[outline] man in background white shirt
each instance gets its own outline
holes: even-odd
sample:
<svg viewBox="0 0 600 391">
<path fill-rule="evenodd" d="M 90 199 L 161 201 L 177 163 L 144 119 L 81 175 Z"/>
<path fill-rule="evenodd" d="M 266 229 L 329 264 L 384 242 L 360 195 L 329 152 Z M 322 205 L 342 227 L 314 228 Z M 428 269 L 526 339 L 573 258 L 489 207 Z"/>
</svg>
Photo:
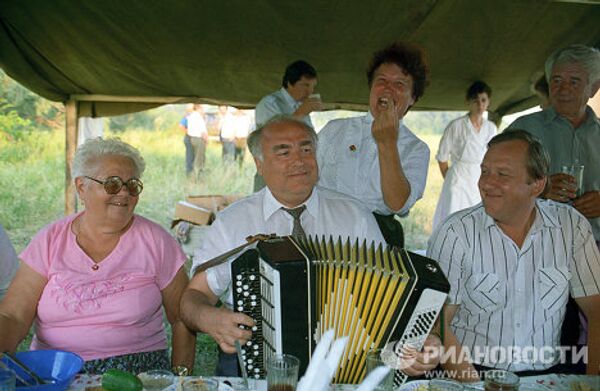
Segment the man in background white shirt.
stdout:
<svg viewBox="0 0 600 391">
<path fill-rule="evenodd" d="M 194 150 L 194 159 L 193 168 L 196 176 L 204 170 L 206 146 L 208 141 L 208 133 L 204 117 L 202 106 L 199 104 L 194 104 L 192 112 L 186 117 L 187 125 L 187 133 L 190 138 L 191 144 Z"/>
<path fill-rule="evenodd" d="M 278 90 L 262 98 L 257 105 L 255 111 L 255 121 L 258 126 L 263 125 L 272 118 L 278 115 L 288 115 L 302 121 L 313 128 L 310 116 L 311 111 L 321 111 L 322 105 L 319 97 L 312 96 L 317 83 L 317 73 L 314 67 L 305 61 L 299 60 L 288 65 L 285 71 L 282 81 L 282 87 Z M 254 191 L 259 190 L 265 186 L 263 179 L 257 174 L 255 178 Z"/>
</svg>

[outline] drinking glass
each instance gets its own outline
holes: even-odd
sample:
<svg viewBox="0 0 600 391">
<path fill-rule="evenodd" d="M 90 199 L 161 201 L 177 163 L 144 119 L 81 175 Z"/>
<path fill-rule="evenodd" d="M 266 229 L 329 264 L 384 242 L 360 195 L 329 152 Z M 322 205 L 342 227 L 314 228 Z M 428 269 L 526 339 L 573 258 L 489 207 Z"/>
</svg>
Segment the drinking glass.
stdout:
<svg viewBox="0 0 600 391">
<path fill-rule="evenodd" d="M 485 377 L 484 388 L 485 391 L 517 391 L 519 388 L 519 377 L 515 374 L 511 372 L 503 370 L 490 370 L 485 373 Z"/>
<path fill-rule="evenodd" d="M 367 374 L 371 372 L 375 369 L 381 366 L 386 366 L 386 365 L 382 358 L 382 349 L 374 349 L 367 352 L 366 359 L 366 366 Z M 392 391 L 394 388 L 394 377 L 395 371 L 391 370 L 386 376 L 379 384 L 374 390 L 381 391 Z"/>
<path fill-rule="evenodd" d="M 300 362 L 299 359 L 291 355 L 284 354 L 282 355 L 276 355 L 268 359 L 266 364 L 267 378 L 267 385 L 268 391 L 292 391 L 296 389 L 298 378 L 298 374 Z"/>
<path fill-rule="evenodd" d="M 561 168 L 561 172 L 574 177 L 577 188 L 576 192 L 576 196 L 579 197 L 583 194 L 582 188 L 584 167 L 583 165 L 562 165 Z"/>
<path fill-rule="evenodd" d="M 321 97 L 320 93 L 314 93 L 308 96 L 310 97 L 308 98 L 316 100 L 321 101 Z"/>
<path fill-rule="evenodd" d="M 161 391 L 173 384 L 175 377 L 173 373 L 169 371 L 165 370 L 151 370 L 138 374 L 138 377 L 141 381 L 145 390 L 148 391 Z"/>
</svg>

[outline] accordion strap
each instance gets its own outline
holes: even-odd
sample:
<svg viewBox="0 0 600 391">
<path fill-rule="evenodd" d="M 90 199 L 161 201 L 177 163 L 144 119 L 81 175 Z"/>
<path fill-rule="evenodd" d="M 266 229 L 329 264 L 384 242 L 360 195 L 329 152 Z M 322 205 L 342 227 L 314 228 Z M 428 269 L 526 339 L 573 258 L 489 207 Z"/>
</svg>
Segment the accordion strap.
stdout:
<svg viewBox="0 0 600 391">
<path fill-rule="evenodd" d="M 194 276 L 195 275 L 208 269 L 221 264 L 225 262 L 232 256 L 243 250 L 254 243 L 258 241 L 262 241 L 274 238 L 277 236 L 274 234 L 258 234 L 256 235 L 251 235 L 246 238 L 247 243 L 245 243 L 211 259 L 204 263 L 198 266 L 194 272 Z"/>
</svg>

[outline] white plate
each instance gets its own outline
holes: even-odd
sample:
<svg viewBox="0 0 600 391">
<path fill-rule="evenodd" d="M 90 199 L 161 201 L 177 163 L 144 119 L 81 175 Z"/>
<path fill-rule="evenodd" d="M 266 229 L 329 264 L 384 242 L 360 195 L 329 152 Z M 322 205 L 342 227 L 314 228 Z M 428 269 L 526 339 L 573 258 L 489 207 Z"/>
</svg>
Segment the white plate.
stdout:
<svg viewBox="0 0 600 391">
<path fill-rule="evenodd" d="M 398 391 L 421 391 L 419 387 L 423 386 L 422 391 L 427 391 L 428 391 L 429 387 L 429 380 L 415 380 L 417 381 L 413 381 L 406 383 L 399 388 Z"/>
</svg>

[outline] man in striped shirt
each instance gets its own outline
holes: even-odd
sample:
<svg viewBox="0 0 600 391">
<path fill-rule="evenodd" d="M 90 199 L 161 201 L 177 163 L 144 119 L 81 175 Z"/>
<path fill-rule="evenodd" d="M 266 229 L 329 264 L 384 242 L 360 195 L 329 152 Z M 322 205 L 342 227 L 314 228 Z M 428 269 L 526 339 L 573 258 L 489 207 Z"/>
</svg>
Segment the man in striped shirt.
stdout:
<svg viewBox="0 0 600 391">
<path fill-rule="evenodd" d="M 549 159 L 542 145 L 527 132 L 515 130 L 497 135 L 488 144 L 489 148 L 482 163 L 479 182 L 482 204 L 452 214 L 433 234 L 429 242 L 428 256 L 439 261 L 451 284 L 449 302 L 444 311 L 444 344 L 448 359 L 443 365 L 445 369 L 454 370 L 457 377 L 474 380 L 478 375 L 473 369 L 483 370 L 489 368 L 505 369 L 524 375 L 556 371 L 562 354 L 558 347 L 566 303 L 570 292 L 589 319 L 588 373 L 598 374 L 600 360 L 600 254 L 594 240 L 589 222 L 571 206 L 537 198 L 547 186 Z M 452 356 L 451 348 L 461 352 Z"/>
</svg>

